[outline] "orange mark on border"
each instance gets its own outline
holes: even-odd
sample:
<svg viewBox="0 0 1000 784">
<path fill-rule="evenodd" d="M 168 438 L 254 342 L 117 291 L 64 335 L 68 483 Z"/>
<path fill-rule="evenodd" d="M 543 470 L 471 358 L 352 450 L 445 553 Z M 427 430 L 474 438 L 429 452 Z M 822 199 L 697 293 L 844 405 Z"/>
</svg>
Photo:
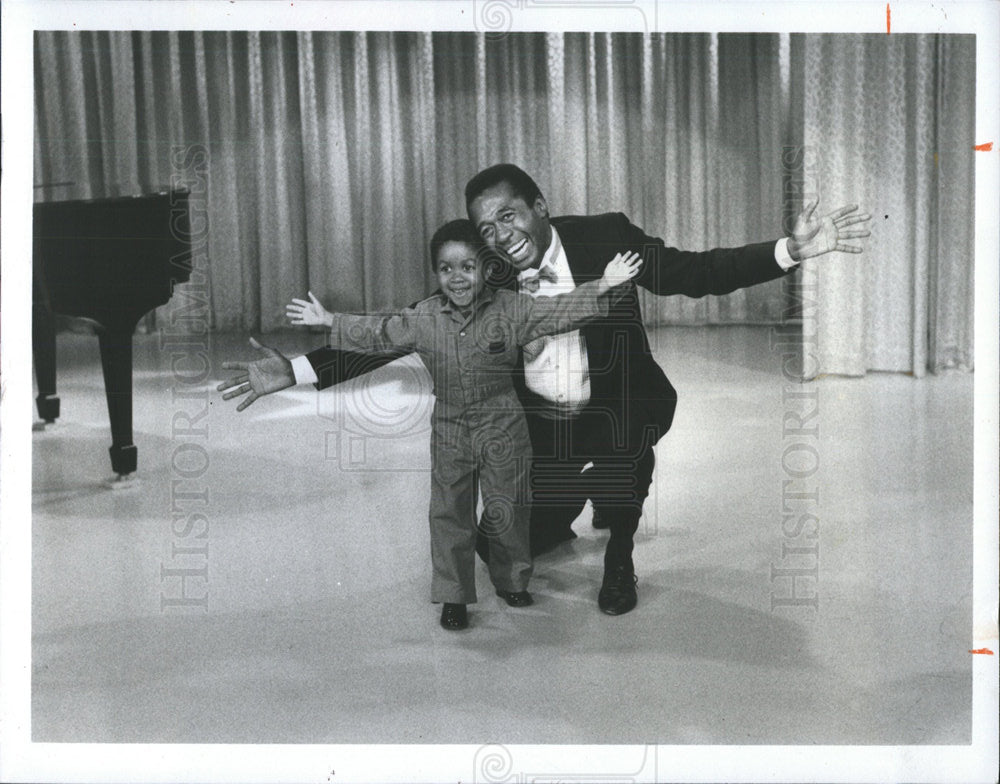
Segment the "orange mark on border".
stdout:
<svg viewBox="0 0 1000 784">
<path fill-rule="evenodd" d="M 887 3 L 886 8 L 886 31 L 889 35 L 891 31 L 891 14 L 890 5 L 891 4 Z"/>
<path fill-rule="evenodd" d="M 993 147 L 993 142 L 988 142 L 983 144 L 977 145 L 974 146 L 974 150 L 979 151 L 992 151 Z"/>
<path fill-rule="evenodd" d="M 987 648 L 980 648 L 982 649 L 969 650 L 969 654 L 975 654 L 994 655 L 993 651 Z"/>
</svg>

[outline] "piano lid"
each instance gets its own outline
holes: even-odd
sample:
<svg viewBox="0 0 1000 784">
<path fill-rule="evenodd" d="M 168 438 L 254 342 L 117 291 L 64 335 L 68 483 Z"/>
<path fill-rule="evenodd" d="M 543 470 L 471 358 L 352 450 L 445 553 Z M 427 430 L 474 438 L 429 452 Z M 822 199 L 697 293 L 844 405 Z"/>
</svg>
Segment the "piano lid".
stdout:
<svg viewBox="0 0 1000 784">
<path fill-rule="evenodd" d="M 186 187 L 173 188 L 168 185 L 161 185 L 145 190 L 136 183 L 125 185 L 113 184 L 101 187 L 95 187 L 88 183 L 69 181 L 57 181 L 33 185 L 35 204 L 72 201 L 85 202 L 127 200 L 159 195 L 165 195 L 171 192 L 188 192 Z"/>
<path fill-rule="evenodd" d="M 187 190 L 175 190 L 160 194 L 39 202 L 33 205 L 33 260 L 36 277 L 36 299 L 40 293 L 53 312 L 69 316 L 90 318 L 110 329 L 131 333 L 141 316 L 170 299 L 175 285 L 189 280 L 192 267 L 191 234 Z"/>
</svg>

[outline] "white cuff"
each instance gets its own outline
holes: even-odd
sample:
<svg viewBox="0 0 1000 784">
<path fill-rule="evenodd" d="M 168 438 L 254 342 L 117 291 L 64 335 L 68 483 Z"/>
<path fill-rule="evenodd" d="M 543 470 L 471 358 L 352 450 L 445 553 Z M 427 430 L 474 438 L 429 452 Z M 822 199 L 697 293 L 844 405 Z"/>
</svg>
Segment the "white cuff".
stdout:
<svg viewBox="0 0 1000 784">
<path fill-rule="evenodd" d="M 311 364 L 305 355 L 301 355 L 291 359 L 291 362 L 296 384 L 311 383 L 318 383 L 318 378 Z"/>
<path fill-rule="evenodd" d="M 778 240 L 775 247 L 774 254 L 776 263 L 784 270 L 789 270 L 797 266 L 799 262 L 792 258 L 787 251 L 788 238 L 786 237 Z"/>
</svg>

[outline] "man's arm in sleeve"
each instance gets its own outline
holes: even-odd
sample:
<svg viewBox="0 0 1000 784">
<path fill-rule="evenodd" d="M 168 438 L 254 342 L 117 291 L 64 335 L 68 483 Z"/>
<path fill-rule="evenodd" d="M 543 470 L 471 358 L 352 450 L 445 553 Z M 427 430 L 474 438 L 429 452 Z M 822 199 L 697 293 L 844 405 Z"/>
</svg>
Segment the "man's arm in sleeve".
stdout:
<svg viewBox="0 0 1000 784">
<path fill-rule="evenodd" d="M 787 253 L 787 240 L 770 241 L 731 248 L 720 248 L 704 251 L 684 251 L 666 246 L 663 240 L 647 235 L 620 213 L 614 216 L 620 236 L 621 245 L 642 255 L 643 268 L 636 280 L 637 284 L 656 294 L 663 295 L 681 294 L 696 298 L 712 295 L 724 295 L 737 290 L 782 277 L 798 265 Z"/>
<path fill-rule="evenodd" d="M 292 363 L 296 378 L 296 383 L 312 383 L 320 390 L 369 373 L 401 357 L 412 352 L 408 349 L 399 349 L 391 351 L 375 353 L 358 352 L 325 346 L 293 359 Z"/>
<path fill-rule="evenodd" d="M 286 389 L 300 383 L 315 383 L 319 389 L 325 373 L 331 378 L 334 371 L 342 371 L 341 376 L 327 385 L 355 377 L 386 363 L 392 359 L 387 353 L 381 356 L 330 348 L 317 350 L 322 353 L 317 358 L 320 376 L 315 370 L 307 355 L 289 359 L 275 349 L 261 344 L 251 336 L 250 346 L 259 352 L 258 359 L 247 361 L 228 361 L 223 363 L 222 368 L 236 372 L 217 386 L 217 390 L 223 393 L 223 400 L 242 397 L 236 411 L 243 411 L 261 397 Z M 359 367 L 367 360 L 382 360 L 377 364 L 370 362 L 364 367 Z M 408 351 L 399 351 L 395 356 L 401 356 Z"/>
<path fill-rule="evenodd" d="M 789 238 L 746 246 L 693 253 L 666 247 L 662 241 L 648 236 L 621 214 L 614 215 L 623 238 L 634 250 L 636 244 L 641 245 L 643 257 L 647 264 L 637 283 L 658 294 L 684 294 L 695 298 L 711 294 L 723 294 L 777 278 L 796 268 L 801 261 L 833 252 L 859 254 L 865 250 L 859 240 L 870 236 L 871 214 L 859 212 L 858 204 L 846 204 L 822 216 L 815 213 L 819 201 L 818 197 L 805 204 L 797 216 Z"/>
</svg>

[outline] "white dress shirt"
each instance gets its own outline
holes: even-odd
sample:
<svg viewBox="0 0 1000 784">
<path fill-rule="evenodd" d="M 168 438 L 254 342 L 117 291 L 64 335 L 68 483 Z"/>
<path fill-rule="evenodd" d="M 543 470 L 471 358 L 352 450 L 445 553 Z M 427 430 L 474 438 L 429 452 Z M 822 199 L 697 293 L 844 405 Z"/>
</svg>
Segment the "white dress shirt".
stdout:
<svg viewBox="0 0 1000 784">
<path fill-rule="evenodd" d="M 523 346 L 525 383 L 530 390 L 553 404 L 551 414 L 568 416 L 582 409 L 590 400 L 589 366 L 585 342 L 579 330 L 539 338 Z M 565 252 L 557 231 L 553 226 L 551 242 L 544 254 L 538 270 L 548 266 L 556 275 L 556 282 L 541 278 L 536 292 L 527 292 L 532 297 L 550 297 L 573 290 L 576 286 Z M 538 274 L 537 269 L 528 269 L 518 275 L 519 283 Z"/>
<path fill-rule="evenodd" d="M 527 387 L 554 404 L 554 413 L 572 413 L 587 404 L 590 396 L 589 369 L 584 339 L 578 331 L 540 338 L 525 346 L 525 379 Z M 547 264 L 556 272 L 559 280 L 555 283 L 540 279 L 538 290 L 531 296 L 552 296 L 572 289 L 575 285 L 561 241 L 553 226 L 551 242 L 539 267 Z M 291 361 L 296 384 L 318 383 L 318 378 L 306 355 L 293 357 Z M 787 252 L 787 237 L 777 240 L 774 253 L 776 263 L 785 271 L 799 264 Z M 529 270 L 519 274 L 519 280 L 535 276 L 538 270 Z"/>
</svg>

